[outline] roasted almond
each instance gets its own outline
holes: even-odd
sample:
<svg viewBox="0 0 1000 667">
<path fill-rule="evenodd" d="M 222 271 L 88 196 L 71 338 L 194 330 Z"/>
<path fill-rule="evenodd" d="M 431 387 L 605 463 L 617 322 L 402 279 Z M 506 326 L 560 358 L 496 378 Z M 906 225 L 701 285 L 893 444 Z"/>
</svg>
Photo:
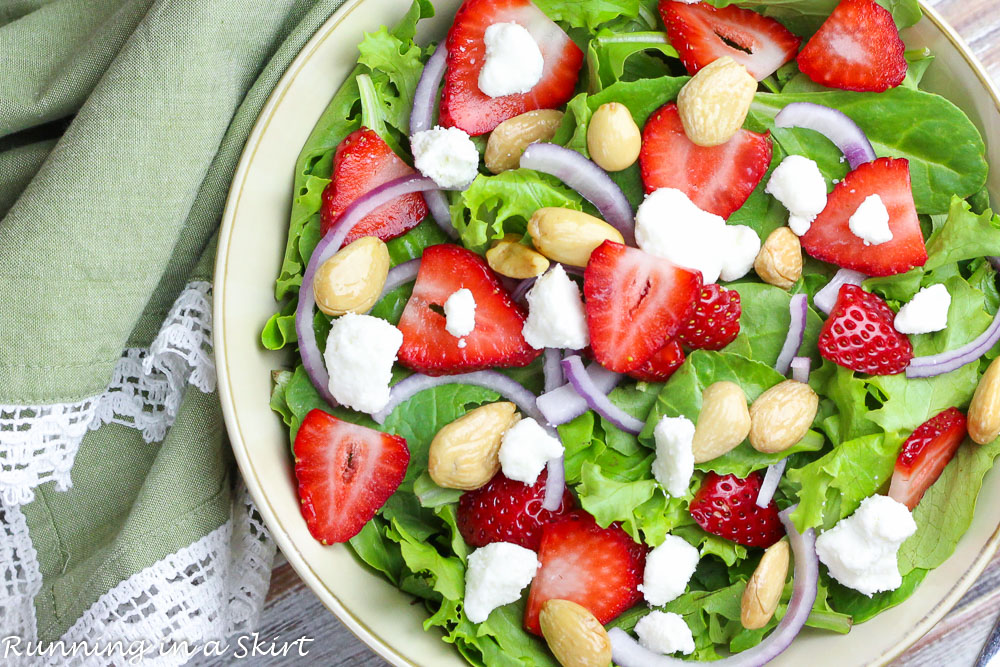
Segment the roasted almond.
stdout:
<svg viewBox="0 0 1000 667">
<path fill-rule="evenodd" d="M 496 273 L 511 278 L 522 280 L 539 276 L 549 268 L 550 262 L 545 256 L 521 242 L 522 236 L 514 234 L 506 234 L 502 240 L 495 242 L 491 248 L 486 253 L 487 262 Z"/>
<path fill-rule="evenodd" d="M 529 221 L 528 230 L 535 248 L 542 254 L 551 260 L 575 266 L 585 267 L 592 252 L 606 240 L 624 243 L 622 234 L 605 221 L 585 213 L 566 208 L 549 207 L 536 210 Z"/>
<path fill-rule="evenodd" d="M 390 266 L 390 258 L 386 244 L 375 236 L 367 236 L 358 239 L 341 249 L 320 266 L 315 275 L 313 287 L 317 307 L 327 315 L 338 316 L 349 312 L 363 313 L 369 310 L 380 297 Z"/>
<path fill-rule="evenodd" d="M 628 108 L 624 105 L 617 102 L 611 102 L 600 105 L 592 115 L 587 131 L 587 146 L 592 160 L 606 171 L 615 172 L 623 170 L 634 164 L 638 158 L 641 147 L 641 133 Z"/>
<path fill-rule="evenodd" d="M 981 379 L 976 389 L 967 414 L 968 433 L 973 441 L 982 445 L 988 444 L 1000 436 L 1000 357 L 991 362 Z"/>
<path fill-rule="evenodd" d="M 695 463 L 702 463 L 721 456 L 735 448 L 747 438 L 751 427 L 751 420 L 745 394 L 741 387 L 733 382 L 721 381 L 711 385 L 704 390 L 702 396 L 702 406 L 698 418 L 692 445 Z"/>
<path fill-rule="evenodd" d="M 550 109 L 541 109 L 526 112 L 500 123 L 490 134 L 484 155 L 484 165 L 494 174 L 517 168 L 524 150 L 532 143 L 551 140 L 562 121 L 563 115 L 561 111 Z"/>
<path fill-rule="evenodd" d="M 539 620 L 542 633 L 551 651 L 562 667 L 608 667 L 611 663 L 612 658 L 610 641 L 606 630 L 591 612 L 575 602 L 559 599 L 550 599 L 544 603 L 540 611 Z"/>
<path fill-rule="evenodd" d="M 772 618 L 776 610 L 784 588 L 789 566 L 789 544 L 784 538 L 767 549 L 746 586 L 741 601 L 741 623 L 744 628 L 751 630 L 763 628 Z"/>
<path fill-rule="evenodd" d="M 440 429 L 432 441 L 429 449 L 428 472 L 435 483 L 442 487 L 469 490 L 477 489 L 486 484 L 500 469 L 498 454 L 503 434 L 520 418 L 513 403 L 497 402 L 478 407 Z"/>
<path fill-rule="evenodd" d="M 785 289 L 791 288 L 802 275 L 803 263 L 800 240 L 789 228 L 784 226 L 776 229 L 768 236 L 754 262 L 754 270 L 764 282 Z"/>
<path fill-rule="evenodd" d="M 690 140 L 697 145 L 709 147 L 723 144 L 729 141 L 743 125 L 758 86 L 757 81 L 747 72 L 746 68 L 728 56 L 723 56 L 699 70 L 684 86 L 678 95 L 677 104 L 679 113 L 685 132 Z"/>
<path fill-rule="evenodd" d="M 817 395 L 807 384 L 793 380 L 786 380 L 772 387 L 759 396 L 750 407 L 751 428 L 749 434 L 750 444 L 758 451 L 765 453 L 775 453 L 783 451 L 797 444 L 806 434 L 811 426 L 817 412 L 819 400 Z"/>
</svg>

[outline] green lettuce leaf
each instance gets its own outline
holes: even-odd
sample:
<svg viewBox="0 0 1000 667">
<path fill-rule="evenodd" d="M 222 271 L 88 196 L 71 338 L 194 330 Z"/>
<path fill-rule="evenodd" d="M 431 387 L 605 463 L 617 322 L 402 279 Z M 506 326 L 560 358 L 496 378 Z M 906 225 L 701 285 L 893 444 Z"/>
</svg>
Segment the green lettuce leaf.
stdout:
<svg viewBox="0 0 1000 667">
<path fill-rule="evenodd" d="M 749 0 L 745 1 L 723 0 L 706 0 L 715 7 L 723 7 L 733 4 L 751 8 L 780 21 L 795 33 L 806 36 L 811 36 L 829 16 L 832 11 L 838 4 L 840 0 Z M 917 0 L 877 0 L 878 3 L 890 11 L 897 25 L 901 29 L 914 25 L 920 20 L 922 13 Z"/>
<path fill-rule="evenodd" d="M 638 16 L 639 8 L 639 0 L 588 0 L 584 3 L 577 0 L 534 0 L 534 4 L 553 20 L 563 22 L 574 28 L 584 28 L 591 32 L 595 32 L 598 26 L 609 21 L 622 17 L 631 18 Z"/>
<path fill-rule="evenodd" d="M 643 57 L 647 51 L 654 51 L 667 57 L 678 58 L 679 54 L 669 43 L 666 33 L 649 31 L 622 33 L 604 29 L 589 41 L 587 51 L 588 90 L 592 93 L 596 93 L 618 81 L 631 81 L 657 78 L 668 75 L 668 68 L 664 62 L 655 58 Z"/>
<path fill-rule="evenodd" d="M 944 224 L 935 231 L 927 241 L 928 260 L 924 267 L 926 272 L 951 263 L 987 256 L 1000 256 L 1000 215 L 995 215 L 989 209 L 978 215 L 972 212 L 971 205 L 956 195 L 952 200 L 947 219 Z"/>
<path fill-rule="evenodd" d="M 739 292 L 742 311 L 739 336 L 723 350 L 772 367 L 777 360 L 786 339 L 791 317 L 789 305 L 792 295 L 787 291 L 771 285 L 757 282 L 738 282 L 726 286 Z M 807 315 L 806 330 L 800 349 L 803 355 L 818 359 L 816 344 L 823 321 L 813 309 L 809 308 Z"/>
</svg>

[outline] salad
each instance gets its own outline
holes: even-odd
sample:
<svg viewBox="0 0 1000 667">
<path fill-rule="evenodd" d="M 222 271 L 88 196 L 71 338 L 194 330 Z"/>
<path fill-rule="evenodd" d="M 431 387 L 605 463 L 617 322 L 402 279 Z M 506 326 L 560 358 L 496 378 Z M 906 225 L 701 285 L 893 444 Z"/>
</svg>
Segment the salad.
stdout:
<svg viewBox="0 0 1000 667">
<path fill-rule="evenodd" d="M 975 126 L 955 104 L 920 87 L 934 53 L 904 46 L 898 31 L 921 19 L 917 0 L 757 0 L 748 3 L 635 0 L 464 0 L 443 43 L 417 44 L 416 25 L 435 11 L 429 0 L 415 0 L 401 23 L 363 36 L 357 65 L 320 118 L 297 161 L 288 241 L 275 291 L 280 307 L 261 333 L 267 349 L 295 348 L 295 366 L 274 371 L 271 405 L 289 428 L 303 517 L 312 535 L 324 544 L 345 543 L 360 562 L 427 607 L 425 625 L 475 665 L 655 665 L 724 659 L 733 665 L 763 665 L 785 650 L 804 626 L 842 634 L 909 598 L 929 571 L 945 562 L 970 524 L 984 476 L 1000 451 L 999 217 L 990 212 L 985 145 Z"/>
</svg>

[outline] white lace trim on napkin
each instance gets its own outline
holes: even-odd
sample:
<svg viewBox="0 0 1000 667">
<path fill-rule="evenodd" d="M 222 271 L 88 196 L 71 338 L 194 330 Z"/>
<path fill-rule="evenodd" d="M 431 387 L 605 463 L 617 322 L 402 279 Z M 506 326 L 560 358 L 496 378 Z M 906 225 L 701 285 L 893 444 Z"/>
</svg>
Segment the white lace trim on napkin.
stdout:
<svg viewBox="0 0 1000 667">
<path fill-rule="evenodd" d="M 36 620 L 33 599 L 41 588 L 42 581 L 36 552 L 30 539 L 24 515 L 17 506 L 6 506 L 0 503 L 0 630 L 2 635 L 34 639 L 36 635 Z"/>
<path fill-rule="evenodd" d="M 71 487 L 70 471 L 80 444 L 88 428 L 95 429 L 107 423 L 123 424 L 139 430 L 147 442 L 157 442 L 163 439 L 176 417 L 187 385 L 192 384 L 204 393 L 214 391 L 216 379 L 211 340 L 212 318 L 209 282 L 191 282 L 176 300 L 155 339 L 148 349 L 127 348 L 116 366 L 107 389 L 100 395 L 73 403 L 38 406 L 0 405 L 0 500 L 9 505 L 26 504 L 34 498 L 34 489 L 42 483 L 54 481 L 60 491 Z"/>
</svg>

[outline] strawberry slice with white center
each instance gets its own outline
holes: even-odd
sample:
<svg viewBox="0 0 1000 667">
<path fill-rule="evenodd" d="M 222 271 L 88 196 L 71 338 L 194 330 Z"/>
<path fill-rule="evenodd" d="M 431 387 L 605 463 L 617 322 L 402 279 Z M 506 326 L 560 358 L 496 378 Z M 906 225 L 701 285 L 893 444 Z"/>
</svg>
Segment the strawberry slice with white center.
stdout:
<svg viewBox="0 0 1000 667">
<path fill-rule="evenodd" d="M 800 239 L 803 249 L 812 257 L 872 276 L 888 276 L 906 272 L 925 263 L 927 254 L 912 194 L 908 159 L 881 158 L 861 165 L 847 174 L 828 197 L 827 205 Z M 889 228 L 892 234 L 892 240 L 876 245 L 868 245 L 851 231 L 849 221 L 862 203 L 871 195 L 879 195 L 889 214 Z"/>
<path fill-rule="evenodd" d="M 398 355 L 399 362 L 414 370 L 431 375 L 453 374 L 498 367 L 519 367 L 527 365 L 541 354 L 526 342 L 522 333 L 526 315 L 522 307 L 516 304 L 481 256 L 457 245 L 441 244 L 424 250 L 412 295 L 403 312 L 398 327 L 403 332 L 403 343 Z M 460 339 L 447 332 L 443 305 L 451 295 L 463 288 L 471 291 L 476 304 L 473 331 Z"/>
<path fill-rule="evenodd" d="M 458 10 L 446 41 L 448 56 L 440 109 L 441 124 L 446 127 L 455 126 L 474 136 L 490 132 L 503 121 L 531 110 L 555 108 L 567 102 L 574 92 L 584 54 L 562 29 L 529 0 L 466 0 Z M 528 31 L 540 49 L 544 63 L 541 80 L 528 92 L 491 98 L 479 89 L 479 74 L 485 60 L 484 36 L 487 28 L 494 23 L 516 23 Z"/>
<path fill-rule="evenodd" d="M 688 72 L 692 74 L 720 57 L 727 56 L 744 65 L 750 74 L 760 81 L 794 58 L 798 50 L 800 39 L 775 20 L 752 11 L 731 5 L 724 8 L 717 8 L 704 2 L 690 3 L 662 0 L 658 6 L 671 43 L 677 49 Z"/>
<path fill-rule="evenodd" d="M 302 514 L 313 537 L 324 544 L 345 542 L 356 535 L 396 490 L 404 479 L 410 456 L 405 439 L 341 420 L 319 409 L 314 409 L 307 414 L 297 433 L 294 444 L 295 469 Z"/>
<path fill-rule="evenodd" d="M 772 158 L 772 145 L 769 133 L 761 134 L 742 129 L 725 144 L 706 148 L 695 144 L 685 134 L 676 103 L 671 102 L 651 115 L 643 129 L 642 142 L 639 160 L 641 175 L 647 194 L 661 188 L 673 188 L 684 192 L 699 208 L 726 218 L 742 206 L 766 173 Z"/>
<path fill-rule="evenodd" d="M 606 624 L 637 603 L 642 597 L 637 587 L 642 581 L 647 550 L 645 546 L 637 543 L 615 523 L 602 529 L 587 512 L 578 510 L 555 522 L 544 526 L 538 555 L 540 566 L 531 587 L 525 612 L 524 625 L 527 630 L 537 635 L 541 634 L 538 618 L 541 608 L 548 599 L 561 599 L 576 602 L 590 611 L 602 624 Z"/>
<path fill-rule="evenodd" d="M 395 154 L 385 141 L 372 130 L 363 127 L 348 135 L 338 146 L 335 153 L 331 181 L 322 193 L 321 232 L 324 236 L 342 214 L 355 200 L 379 186 L 398 178 L 417 173 Z M 344 246 L 364 236 L 375 236 L 386 241 L 401 235 L 421 222 L 428 215 L 428 209 L 421 193 L 411 193 L 399 197 L 379 207 L 356 224 L 345 238 Z"/>
<path fill-rule="evenodd" d="M 668 261 L 612 241 L 606 241 L 591 253 L 584 277 L 585 309 L 594 357 L 603 367 L 616 372 L 635 371 L 667 344 L 678 330 L 693 307 L 702 287 L 701 274 L 672 264 Z"/>
<path fill-rule="evenodd" d="M 967 423 L 965 415 L 953 406 L 936 415 L 918 427 L 904 443 L 896 462 L 888 494 L 893 499 L 904 504 L 912 511 L 920 501 L 926 491 L 940 476 L 944 469 L 954 456 L 967 434 Z"/>
<path fill-rule="evenodd" d="M 801 71 L 814 81 L 825 86 L 854 91 L 881 92 L 901 84 L 905 78 L 908 66 L 905 56 L 905 47 L 891 13 L 873 0 L 842 0 L 797 57 L 797 61 Z"/>
</svg>

